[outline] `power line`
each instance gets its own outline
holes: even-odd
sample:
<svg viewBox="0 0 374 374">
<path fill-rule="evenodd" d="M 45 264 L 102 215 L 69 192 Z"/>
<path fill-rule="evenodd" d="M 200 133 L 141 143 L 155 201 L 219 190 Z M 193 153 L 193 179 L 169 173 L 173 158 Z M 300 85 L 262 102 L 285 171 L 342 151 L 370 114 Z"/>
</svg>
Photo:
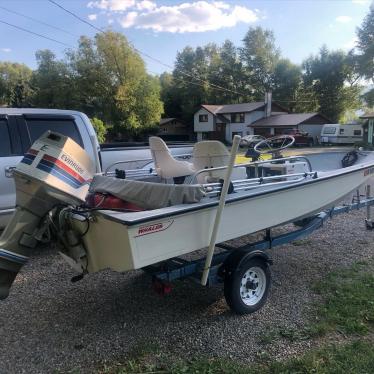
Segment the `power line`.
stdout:
<svg viewBox="0 0 374 374">
<path fill-rule="evenodd" d="M 224 91 L 233 93 L 240 96 L 247 96 L 247 94 L 228 89 L 224 87 L 211 83 L 208 81 L 194 75 L 190 73 L 180 70 L 181 74 L 186 76 L 197 80 L 210 86 L 210 87 L 218 89 Z M 75 18 L 88 25 L 94 29 L 99 32 L 104 33 L 104 30 L 99 28 L 91 23 L 82 18 L 73 12 L 67 9 L 55 1 L 53 0 L 47 0 L 52 4 L 53 4 L 66 12 Z M 133 45 L 132 44 L 133 49 L 140 54 L 166 67 L 173 69 L 171 65 L 165 63 L 158 59 L 153 57 L 146 53 L 140 50 Z"/>
<path fill-rule="evenodd" d="M 2 9 L 8 12 L 25 18 L 41 24 L 43 25 L 54 29 L 65 33 L 75 37 L 80 37 L 77 35 L 73 34 L 66 30 L 62 29 L 58 27 L 45 22 L 34 18 L 24 14 L 18 12 L 7 8 L 2 6 L 0 6 L 0 9 Z"/>
<path fill-rule="evenodd" d="M 32 31 L 21 27 L 7 22 L 2 20 L 0 20 L 0 23 L 2 23 L 17 29 L 30 34 L 35 35 L 42 38 L 49 40 L 68 47 L 73 47 L 70 45 L 55 39 L 49 37 Z"/>
<path fill-rule="evenodd" d="M 58 3 L 52 0 L 47 0 L 51 3 L 68 13 L 75 18 L 88 25 L 96 30 L 100 32 L 104 32 L 103 30 L 99 28 L 82 18 L 76 14 L 65 8 Z"/>
<path fill-rule="evenodd" d="M 246 96 L 249 94 L 245 94 L 237 91 L 231 90 L 221 86 L 214 84 L 210 82 L 185 71 L 181 70 L 179 70 L 181 74 L 187 77 L 195 79 L 210 86 L 211 87 L 219 90 L 228 92 L 233 93 L 240 96 Z M 162 65 L 171 69 L 174 67 L 161 61 L 155 58 L 140 50 L 133 46 L 134 50 L 146 57 Z"/>
<path fill-rule="evenodd" d="M 177 78 L 173 77 L 173 81 L 179 82 L 187 84 L 190 84 L 205 88 L 203 84 L 196 82 L 183 80 L 182 78 Z M 151 73 L 155 75 L 157 75 L 159 74 L 153 71 L 148 71 Z M 217 88 L 216 89 L 221 91 L 225 91 L 225 90 Z"/>
</svg>

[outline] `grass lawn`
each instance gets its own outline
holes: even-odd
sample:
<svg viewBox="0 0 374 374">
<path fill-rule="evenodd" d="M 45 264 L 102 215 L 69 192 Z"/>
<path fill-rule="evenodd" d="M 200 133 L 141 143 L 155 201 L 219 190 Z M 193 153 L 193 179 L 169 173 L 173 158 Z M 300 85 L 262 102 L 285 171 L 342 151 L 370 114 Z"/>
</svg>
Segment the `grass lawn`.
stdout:
<svg viewBox="0 0 374 374">
<path fill-rule="evenodd" d="M 252 161 L 252 159 L 250 158 L 245 157 L 245 153 L 240 153 L 236 156 L 235 163 L 236 164 L 242 164 L 247 163 Z M 272 158 L 271 155 L 266 154 L 261 156 L 261 160 L 267 160 Z"/>
<path fill-rule="evenodd" d="M 269 344 L 276 338 L 292 341 L 311 339 L 319 339 L 330 334 L 340 335 L 339 344 L 331 345 L 323 345 L 317 349 L 313 349 L 300 356 L 282 361 L 278 361 L 265 357 L 260 358 L 252 365 L 243 365 L 228 359 L 215 359 L 203 357 L 187 361 L 176 359 L 172 361 L 168 358 L 154 346 L 144 346 L 136 351 L 125 363 L 103 368 L 97 372 L 104 374 L 155 373 L 192 374 L 234 373 L 263 374 L 271 373 L 298 374 L 306 373 L 328 374 L 332 373 L 367 374 L 374 374 L 374 263 L 358 263 L 350 268 L 331 273 L 325 278 L 314 286 L 314 290 L 320 296 L 321 301 L 316 308 L 310 325 L 301 330 L 286 330 L 271 331 L 268 336 L 262 337 L 260 344 Z"/>
<path fill-rule="evenodd" d="M 304 373 L 329 374 L 341 374 L 345 373 L 354 374 L 372 374 L 374 369 L 374 340 L 362 341 L 357 340 L 348 344 L 338 345 L 332 345 L 316 350 L 309 352 L 302 356 L 281 362 L 273 361 L 253 364 L 245 366 L 226 359 L 210 359 L 204 358 L 187 361 L 181 361 L 170 364 L 166 364 L 162 363 L 162 357 L 157 357 L 160 362 L 152 363 L 155 358 L 145 354 L 127 362 L 126 364 L 107 367 L 99 371 L 100 374 L 126 374 L 143 373 L 198 374 L 230 373 L 245 374 L 300 374 Z"/>
</svg>

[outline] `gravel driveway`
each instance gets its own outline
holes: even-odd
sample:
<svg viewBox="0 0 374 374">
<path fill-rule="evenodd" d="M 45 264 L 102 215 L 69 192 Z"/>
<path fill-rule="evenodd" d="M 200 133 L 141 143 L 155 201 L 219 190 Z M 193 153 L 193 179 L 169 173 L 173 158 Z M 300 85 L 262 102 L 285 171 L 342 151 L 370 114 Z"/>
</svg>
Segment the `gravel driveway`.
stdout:
<svg viewBox="0 0 374 374">
<path fill-rule="evenodd" d="M 8 299 L 0 303 L 0 373 L 49 373 L 55 370 L 68 371 L 76 368 L 81 372 L 90 372 L 102 362 L 123 358 L 129 350 L 146 342 L 156 343 L 162 350 L 181 357 L 205 354 L 217 356 L 229 356 L 242 362 L 253 360 L 256 354 L 265 348 L 258 342 L 262 336 L 273 329 L 301 327 L 307 319 L 310 309 L 317 298 L 311 290 L 311 285 L 331 270 L 349 265 L 356 261 L 374 257 L 374 232 L 364 230 L 364 210 L 337 217 L 303 241 L 271 250 L 274 261 L 272 268 L 273 282 L 268 301 L 262 310 L 252 315 L 238 316 L 231 313 L 225 303 L 221 288 L 206 289 L 186 280 L 177 283 L 169 296 L 161 297 L 151 290 L 149 277 L 140 271 L 122 274 L 107 271 L 90 275 L 74 285 L 69 280 L 74 274 L 53 250 L 38 251 L 20 273 Z M 293 343 L 278 341 L 265 349 L 274 357 L 282 357 L 305 348 L 310 342 Z"/>
</svg>

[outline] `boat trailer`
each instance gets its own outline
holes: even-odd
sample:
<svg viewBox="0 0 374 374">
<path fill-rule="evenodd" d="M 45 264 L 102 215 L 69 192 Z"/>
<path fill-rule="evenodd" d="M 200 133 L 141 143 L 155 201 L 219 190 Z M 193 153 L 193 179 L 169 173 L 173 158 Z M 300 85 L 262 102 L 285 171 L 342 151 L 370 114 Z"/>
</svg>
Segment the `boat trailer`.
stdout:
<svg viewBox="0 0 374 374">
<path fill-rule="evenodd" d="M 366 195 L 361 195 L 358 189 L 351 203 L 333 207 L 314 216 L 303 219 L 293 223 L 298 229 L 285 233 L 273 236 L 270 228 L 266 230 L 263 240 L 236 247 L 223 243 L 219 243 L 214 246 L 221 251 L 213 255 L 206 286 L 212 286 L 224 283 L 226 300 L 231 308 L 240 315 L 256 311 L 265 303 L 270 282 L 270 272 L 268 272 L 264 288 L 256 297 L 255 292 L 259 281 L 258 274 L 249 274 L 249 280 L 243 286 L 243 271 L 261 263 L 266 270 L 272 264 L 272 260 L 266 250 L 306 237 L 316 230 L 322 227 L 325 222 L 337 215 L 366 208 L 366 214 L 365 225 L 368 230 L 374 229 L 374 224 L 371 217 L 371 208 L 374 204 L 374 198 L 371 194 L 370 185 L 366 185 Z M 152 276 L 154 289 L 161 294 L 166 294 L 172 291 L 171 282 L 188 277 L 200 284 L 206 258 L 205 256 L 194 260 L 188 260 L 178 257 L 167 260 L 142 269 Z M 239 286 L 241 295 L 248 296 L 247 292 L 253 293 L 253 300 L 244 309 L 242 304 L 233 298 L 235 292 L 232 288 L 235 283 Z"/>
</svg>

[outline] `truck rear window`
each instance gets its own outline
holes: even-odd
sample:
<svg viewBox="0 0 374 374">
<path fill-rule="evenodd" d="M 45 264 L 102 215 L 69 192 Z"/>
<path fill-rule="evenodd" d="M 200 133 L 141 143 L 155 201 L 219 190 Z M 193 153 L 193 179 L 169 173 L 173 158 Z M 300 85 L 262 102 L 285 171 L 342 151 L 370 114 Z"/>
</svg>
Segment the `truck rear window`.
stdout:
<svg viewBox="0 0 374 374">
<path fill-rule="evenodd" d="M 81 146 L 83 147 L 83 145 L 81 137 L 77 127 L 73 119 L 60 119 L 52 118 L 54 119 L 42 118 L 26 118 L 26 124 L 32 143 L 36 140 L 48 130 L 54 131 L 69 137 L 71 138 Z"/>
<path fill-rule="evenodd" d="M 10 140 L 7 122 L 8 121 L 0 119 L 0 156 L 10 156 L 11 154 Z"/>
</svg>

